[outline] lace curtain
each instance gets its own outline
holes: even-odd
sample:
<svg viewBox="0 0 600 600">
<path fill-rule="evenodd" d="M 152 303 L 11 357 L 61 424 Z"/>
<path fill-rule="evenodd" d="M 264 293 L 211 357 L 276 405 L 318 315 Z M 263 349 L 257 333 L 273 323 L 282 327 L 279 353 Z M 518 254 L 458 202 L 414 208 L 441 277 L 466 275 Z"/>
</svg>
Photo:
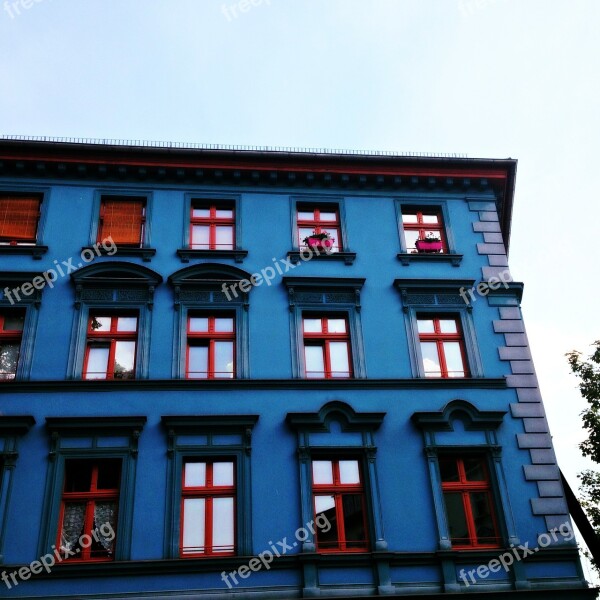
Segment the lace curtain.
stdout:
<svg viewBox="0 0 600 600">
<path fill-rule="evenodd" d="M 115 538 L 116 536 L 116 528 L 117 504 L 114 502 L 96 502 L 94 514 L 94 524 L 98 539 L 103 548 L 109 553 L 113 552 Z"/>
<path fill-rule="evenodd" d="M 77 546 L 79 538 L 83 532 L 86 505 L 83 503 L 71 503 L 65 505 L 63 523 L 63 528 L 61 538 L 61 547 L 71 549 Z"/>
</svg>

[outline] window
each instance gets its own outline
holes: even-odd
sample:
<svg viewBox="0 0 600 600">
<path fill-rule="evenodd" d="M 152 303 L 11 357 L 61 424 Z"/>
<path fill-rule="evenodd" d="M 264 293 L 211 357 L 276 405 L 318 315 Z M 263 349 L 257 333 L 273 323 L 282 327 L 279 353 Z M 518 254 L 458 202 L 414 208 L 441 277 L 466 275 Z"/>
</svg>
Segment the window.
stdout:
<svg viewBox="0 0 600 600">
<path fill-rule="evenodd" d="M 406 252 L 411 253 L 418 253 L 419 251 L 447 253 L 447 243 L 444 228 L 443 219 L 440 210 L 435 208 L 424 208 L 402 207 L 402 219 L 406 248 Z M 439 239 L 441 243 L 441 249 L 419 250 L 416 245 L 417 239 L 425 239 L 429 237 Z"/>
<path fill-rule="evenodd" d="M 307 248 L 308 246 L 304 240 L 314 234 L 328 234 L 332 240 L 332 244 L 329 248 L 329 252 L 340 252 L 342 248 L 341 232 L 339 215 L 339 211 L 332 207 L 314 207 L 298 206 L 297 213 L 298 248 Z"/>
<path fill-rule="evenodd" d="M 180 556 L 191 556 L 230 555 L 235 553 L 235 465 L 233 461 L 208 461 L 186 460 L 183 470 Z"/>
<path fill-rule="evenodd" d="M 312 461 L 312 473 L 315 522 L 321 522 L 326 518 L 331 525 L 328 530 L 322 529 L 317 530 L 317 548 L 321 551 L 364 551 L 368 549 L 368 543 L 366 531 L 365 500 L 363 481 L 359 460 L 322 460 L 318 459 Z"/>
<path fill-rule="evenodd" d="M 84 379 L 131 379 L 135 377 L 135 371 L 138 321 L 137 314 L 132 313 L 119 315 L 92 313 L 88 321 L 86 354 L 84 364 Z"/>
<path fill-rule="evenodd" d="M 220 416 L 194 415 L 162 416 L 161 420 L 167 435 L 167 484 L 165 558 L 212 557 L 237 555 L 246 556 L 254 554 L 252 543 L 252 479 L 251 475 L 252 431 L 258 419 L 258 415 L 236 415 L 229 414 Z"/>
<path fill-rule="evenodd" d="M 204 250 L 233 250 L 235 246 L 235 214 L 233 205 L 193 202 L 191 207 L 190 228 L 190 248 Z"/>
<path fill-rule="evenodd" d="M 425 377 L 458 378 L 468 376 L 462 332 L 460 326 L 459 318 L 450 316 L 434 316 L 422 314 L 417 316 L 417 324 L 423 368 Z"/>
<path fill-rule="evenodd" d="M 100 220 L 98 230 L 97 243 L 111 237 L 116 245 L 135 247 L 142 247 L 145 235 L 146 203 L 145 198 L 112 196 L 102 196 L 100 207 Z"/>
<path fill-rule="evenodd" d="M 457 457 L 453 456 L 440 456 L 439 463 L 443 495 L 451 542 L 454 548 L 473 548 L 498 547 L 500 543 L 493 506 L 493 501 L 488 471 L 484 458 L 480 456 Z"/>
<path fill-rule="evenodd" d="M 348 320 L 346 316 L 323 316 L 304 313 L 302 321 L 303 325 L 304 350 L 305 356 L 305 377 L 310 378 L 352 378 L 350 343 Z"/>
<path fill-rule="evenodd" d="M 186 379 L 197 379 L 235 378 L 235 319 L 233 314 L 209 315 L 191 312 L 188 316 L 187 327 L 187 340 L 188 338 L 186 369 Z"/>
<path fill-rule="evenodd" d="M 0 381 L 15 379 L 18 365 L 25 320 L 25 310 L 21 309 L 5 309 L 0 311 Z"/>
<path fill-rule="evenodd" d="M 0 197 L 0 245 L 35 245 L 37 240 L 38 227 L 40 215 L 41 196 L 12 193 L 2 193 Z"/>
<path fill-rule="evenodd" d="M 121 473 L 121 459 L 87 460 L 67 459 L 65 463 L 65 470 L 58 538 L 56 544 L 64 560 L 113 560 L 117 525 L 117 514 Z"/>
</svg>

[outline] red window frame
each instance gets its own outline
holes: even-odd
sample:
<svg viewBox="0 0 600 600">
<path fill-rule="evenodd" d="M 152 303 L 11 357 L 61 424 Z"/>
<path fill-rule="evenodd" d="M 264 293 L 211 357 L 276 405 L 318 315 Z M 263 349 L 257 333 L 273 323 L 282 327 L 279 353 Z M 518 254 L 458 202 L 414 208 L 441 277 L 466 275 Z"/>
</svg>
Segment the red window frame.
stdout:
<svg viewBox="0 0 600 600">
<path fill-rule="evenodd" d="M 333 469 L 333 483 L 317 484 L 312 481 L 313 508 L 315 522 L 317 521 L 316 496 L 326 494 L 334 496 L 335 508 L 335 523 L 338 533 L 338 538 L 336 546 L 330 546 L 331 542 L 319 541 L 319 529 L 316 530 L 317 551 L 321 553 L 344 552 L 364 552 L 369 550 L 365 491 L 362 461 L 356 457 L 332 458 L 328 456 L 314 457 L 311 462 L 311 474 L 313 461 L 331 461 Z M 363 520 L 363 529 L 365 533 L 365 538 L 363 545 L 356 541 L 350 541 L 346 539 L 343 509 L 343 495 L 360 496 L 361 500 Z M 354 460 L 358 462 L 360 482 L 356 484 L 340 484 L 340 476 L 339 461 Z"/>
<path fill-rule="evenodd" d="M 436 344 L 441 373 L 440 378 L 451 378 L 447 365 L 444 347 L 444 342 L 458 342 L 461 354 L 464 375 L 461 377 L 470 377 L 468 364 L 460 318 L 453 315 L 429 315 L 424 313 L 417 315 L 417 321 L 422 320 L 432 320 L 434 324 L 434 333 L 423 333 L 419 332 L 419 342 L 435 342 Z M 440 320 L 451 320 L 455 322 L 457 333 L 441 333 Z M 439 377 L 436 375 L 428 375 L 425 373 L 425 377 Z M 459 375 L 454 378 L 460 378 Z"/>
<path fill-rule="evenodd" d="M 427 232 L 433 232 L 438 235 L 442 243 L 442 253 L 448 253 L 443 216 L 441 210 L 436 208 L 414 207 L 402 207 L 402 222 L 404 231 L 417 231 L 420 239 L 425 239 Z M 404 221 L 404 215 L 416 215 L 417 219 L 417 223 L 408 223 Z M 437 223 L 424 223 L 424 216 L 435 216 L 437 219 Z M 407 242 L 407 252 L 414 253 L 419 251 L 415 248 L 409 247 Z"/>
<path fill-rule="evenodd" d="M 103 556 L 94 555 L 95 540 L 92 534 L 94 527 L 94 514 L 96 502 L 103 502 L 112 501 L 116 503 L 118 508 L 120 488 L 110 488 L 98 489 L 99 469 L 112 467 L 117 459 L 100 460 L 96 461 L 88 460 L 67 459 L 65 463 L 65 472 L 56 545 L 64 560 L 71 562 L 105 562 L 114 560 L 114 553 L 111 557 L 106 550 L 102 551 Z M 61 551 L 63 547 L 62 541 L 65 507 L 66 503 L 86 503 L 82 536 L 86 534 L 92 538 L 91 544 L 86 547 L 80 546 L 74 546 L 71 550 L 77 552 L 73 556 Z M 76 469 L 76 463 L 91 463 L 91 472 L 90 489 L 86 491 L 67 492 L 65 488 L 67 483 L 67 472 L 69 468 Z M 113 550 L 116 544 L 117 527 L 113 527 L 115 537 L 113 541 Z M 104 523 L 96 524 L 96 528 L 100 528 Z M 118 513 L 114 523 L 118 525 Z"/>
<path fill-rule="evenodd" d="M 194 225 L 204 225 L 209 227 L 209 239 L 208 248 L 201 248 L 199 249 L 220 250 L 231 250 L 235 249 L 236 240 L 235 237 L 235 227 L 236 221 L 235 206 L 228 203 L 209 203 L 198 201 L 193 201 L 190 211 L 189 246 L 192 250 L 199 246 L 203 244 L 193 244 L 193 229 Z M 217 245 L 216 238 L 217 226 L 230 226 L 232 235 L 232 240 L 231 244 L 225 244 Z M 210 217 L 200 217 L 194 216 L 194 209 L 208 209 L 210 213 Z M 217 210 L 230 210 L 232 213 L 232 217 L 217 217 Z"/>
<path fill-rule="evenodd" d="M 22 245 L 35 245 L 37 241 L 42 196 L 33 194 L 4 193 L 0 195 L 0 244 L 13 246 Z"/>
<path fill-rule="evenodd" d="M 102 242 L 110 237 L 117 246 L 134 247 L 142 247 L 144 238 L 146 217 L 146 198 L 132 197 L 103 196 L 101 200 L 98 230 L 97 242 Z"/>
<path fill-rule="evenodd" d="M 237 520 L 236 516 L 237 510 L 236 485 L 237 477 L 236 463 L 235 458 L 215 458 L 210 460 L 188 459 L 183 461 L 182 474 L 182 494 L 180 508 L 180 530 L 179 551 L 180 557 L 194 557 L 231 556 L 236 554 L 237 526 Z M 184 500 L 189 498 L 195 499 L 200 498 L 205 499 L 205 520 L 204 524 L 205 540 L 204 552 L 184 552 L 183 542 L 184 538 Z M 234 545 L 229 551 L 215 551 L 213 544 L 213 499 L 219 497 L 231 497 L 233 501 L 233 535 Z M 206 486 L 185 486 L 185 465 L 193 462 L 205 463 L 206 467 Z M 214 486 L 213 481 L 213 465 L 219 462 L 233 463 L 233 486 Z"/>
<path fill-rule="evenodd" d="M 298 243 L 300 248 L 306 248 L 307 246 L 302 239 L 307 236 L 301 233 L 301 228 L 312 228 L 313 232 L 317 234 L 327 232 L 331 229 L 336 229 L 338 233 L 332 247 L 332 251 L 342 251 L 341 229 L 339 211 L 338 207 L 328 207 L 298 206 L 296 215 L 297 219 L 297 227 Z M 335 213 L 336 217 L 336 221 L 321 221 L 321 212 Z M 300 219 L 300 212 L 313 212 L 313 219 Z"/>
<path fill-rule="evenodd" d="M 0 346 L 6 343 L 19 344 L 19 351 L 17 357 L 17 361 L 15 365 L 15 369 L 13 373 L 0 373 L 0 381 L 15 380 L 19 362 L 23 334 L 23 330 L 5 330 L 5 324 L 6 318 L 9 313 L 25 317 L 26 313 L 25 309 L 8 309 L 0 311 Z"/>
<path fill-rule="evenodd" d="M 106 380 L 123 379 L 119 377 L 115 377 L 115 363 L 116 345 L 118 341 L 131 341 L 135 342 L 133 376 L 126 379 L 134 379 L 136 371 L 138 346 L 137 342 L 139 326 L 139 315 L 136 313 L 107 313 L 97 312 L 89 315 L 88 320 L 85 357 L 84 360 L 83 379 L 94 380 L 95 378 L 87 378 L 90 348 L 99 346 L 109 346 L 109 353 Z M 122 317 L 136 318 L 136 332 L 125 331 L 123 332 L 117 331 L 118 319 Z M 110 318 L 111 322 L 110 331 L 96 331 L 92 326 L 93 322 L 99 318 Z M 100 377 L 95 380 L 102 380 Z"/>
<path fill-rule="evenodd" d="M 324 379 L 332 379 L 353 378 L 352 348 L 349 327 L 349 320 L 347 315 L 333 314 L 319 314 L 303 313 L 302 318 L 303 338 L 304 350 L 308 346 L 319 346 L 323 348 L 324 364 Z M 332 342 L 338 342 L 343 341 L 347 343 L 348 353 L 348 375 L 344 377 L 334 377 L 331 366 L 331 362 L 329 344 Z M 345 320 L 345 333 L 330 333 L 328 330 L 328 319 Z M 321 332 L 306 332 L 304 328 L 304 319 L 321 319 Z M 307 378 L 309 372 L 306 368 L 306 353 L 305 355 L 305 375 Z"/>
<path fill-rule="evenodd" d="M 221 313 L 207 314 L 190 312 L 188 315 L 187 322 L 187 334 L 186 357 L 185 375 L 186 379 L 198 379 L 190 377 L 190 347 L 194 345 L 204 346 L 208 346 L 208 371 L 206 379 L 236 379 L 236 373 L 237 354 L 236 343 L 236 321 L 235 314 L 231 313 Z M 215 370 L 215 341 L 231 341 L 233 344 L 233 371 L 231 377 L 217 377 L 217 373 Z M 190 318 L 208 318 L 208 332 L 190 332 Z M 229 318 L 233 319 L 233 328 L 232 332 L 219 332 L 215 331 L 215 320 L 218 318 Z"/>
<path fill-rule="evenodd" d="M 469 538 L 465 543 L 456 543 L 452 540 L 452 547 L 456 549 L 484 549 L 501 547 L 501 541 L 497 521 L 494 501 L 487 462 L 483 456 L 467 456 L 441 455 L 438 460 L 443 461 L 456 462 L 459 477 L 459 481 L 442 481 L 442 493 L 460 493 L 462 497 L 463 507 Z M 479 492 L 486 495 L 489 507 L 494 532 L 494 536 L 487 536 L 495 541 L 481 544 L 478 540 L 476 522 L 473 511 L 470 493 Z M 466 473 L 465 460 L 479 460 L 479 466 L 484 474 L 484 480 L 468 481 Z"/>
</svg>

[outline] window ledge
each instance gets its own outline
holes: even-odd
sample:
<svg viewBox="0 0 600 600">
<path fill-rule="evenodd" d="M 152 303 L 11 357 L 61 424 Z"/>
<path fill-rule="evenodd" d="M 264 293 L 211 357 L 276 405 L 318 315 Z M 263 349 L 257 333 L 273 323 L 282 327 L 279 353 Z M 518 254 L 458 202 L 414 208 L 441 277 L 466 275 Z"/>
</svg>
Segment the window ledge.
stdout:
<svg viewBox="0 0 600 600">
<path fill-rule="evenodd" d="M 121 246 L 123 247 L 116 246 L 118 251 L 110 253 L 101 246 L 87 246 L 82 248 L 82 252 L 85 250 L 89 250 L 93 252 L 97 251 L 98 254 L 105 256 L 137 257 L 141 257 L 144 262 L 150 262 L 152 257 L 156 254 L 156 249 L 148 247 L 133 247 Z"/>
<path fill-rule="evenodd" d="M 352 265 L 356 258 L 356 253 L 352 252 L 330 252 L 332 253 L 313 254 L 309 260 L 343 261 L 347 265 Z M 292 251 L 288 251 L 287 255 L 293 264 L 298 264 L 301 259 L 301 252 L 297 249 Z"/>
<path fill-rule="evenodd" d="M 181 262 L 186 263 L 190 261 L 190 259 L 207 258 L 233 258 L 236 263 L 242 263 L 244 259 L 248 254 L 247 250 L 240 249 L 230 250 L 220 250 L 179 248 L 177 251 L 177 255 L 181 258 Z"/>
<path fill-rule="evenodd" d="M 151 391 L 202 390 L 219 390 L 260 389 L 264 390 L 315 389 L 338 391 L 342 389 L 444 389 L 448 390 L 471 389 L 506 389 L 506 378 L 483 378 L 447 378 L 359 379 L 229 379 L 225 380 L 148 379 L 112 380 L 38 380 L 34 381 L 12 380 L 1 383 L 10 393 L 48 391 L 70 391 L 74 392 L 87 391 L 128 390 L 138 389 Z"/>
<path fill-rule="evenodd" d="M 433 253 L 398 253 L 397 258 L 401 261 L 404 266 L 408 266 L 412 262 L 451 262 L 453 266 L 458 267 L 463 259 L 463 254 Z"/>
<path fill-rule="evenodd" d="M 31 255 L 33 259 L 38 260 L 48 251 L 48 246 L 40 245 L 0 245 L 0 254 L 17 255 Z"/>
</svg>

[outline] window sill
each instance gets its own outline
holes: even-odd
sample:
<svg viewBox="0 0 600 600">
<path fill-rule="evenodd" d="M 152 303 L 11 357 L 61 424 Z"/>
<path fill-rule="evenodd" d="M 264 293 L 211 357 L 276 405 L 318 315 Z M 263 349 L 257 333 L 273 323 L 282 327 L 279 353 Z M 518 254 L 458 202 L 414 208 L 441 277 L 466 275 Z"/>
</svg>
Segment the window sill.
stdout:
<svg viewBox="0 0 600 600">
<path fill-rule="evenodd" d="M 342 261 L 347 265 L 352 265 L 356 258 L 356 253 L 352 252 L 333 252 L 329 253 L 313 254 L 309 260 Z M 297 249 L 292 251 L 288 251 L 287 255 L 292 264 L 298 264 L 301 259 L 301 252 Z"/>
<path fill-rule="evenodd" d="M 244 259 L 248 254 L 247 250 L 238 249 L 232 250 L 220 250 L 179 248 L 176 253 L 180 258 L 182 263 L 186 263 L 190 261 L 190 259 L 211 258 L 224 258 L 228 259 L 233 258 L 236 263 L 242 263 Z"/>
<path fill-rule="evenodd" d="M 417 252 L 409 254 L 408 252 L 400 252 L 398 255 L 398 260 L 406 267 L 412 262 L 451 262 L 453 267 L 458 267 L 462 261 L 463 255 L 461 254 L 438 254 L 431 252 Z"/>
<path fill-rule="evenodd" d="M 404 266 L 408 266 L 412 262 L 451 262 L 453 266 L 458 267 L 463 259 L 463 254 L 452 254 L 444 253 L 446 254 L 434 253 L 398 253 L 397 258 L 401 261 Z"/>
<path fill-rule="evenodd" d="M 118 251 L 110 253 L 101 246 L 87 246 L 82 248 L 82 252 L 85 250 L 89 250 L 92 252 L 96 252 L 101 255 L 106 256 L 138 257 L 142 258 L 144 262 L 150 262 L 152 257 L 156 254 L 156 249 L 148 247 L 138 247 L 116 246 L 117 250 Z"/>
<path fill-rule="evenodd" d="M 0 245 L 0 254 L 15 255 L 31 255 L 33 259 L 38 260 L 48 251 L 48 246 L 38 245 Z"/>
</svg>

